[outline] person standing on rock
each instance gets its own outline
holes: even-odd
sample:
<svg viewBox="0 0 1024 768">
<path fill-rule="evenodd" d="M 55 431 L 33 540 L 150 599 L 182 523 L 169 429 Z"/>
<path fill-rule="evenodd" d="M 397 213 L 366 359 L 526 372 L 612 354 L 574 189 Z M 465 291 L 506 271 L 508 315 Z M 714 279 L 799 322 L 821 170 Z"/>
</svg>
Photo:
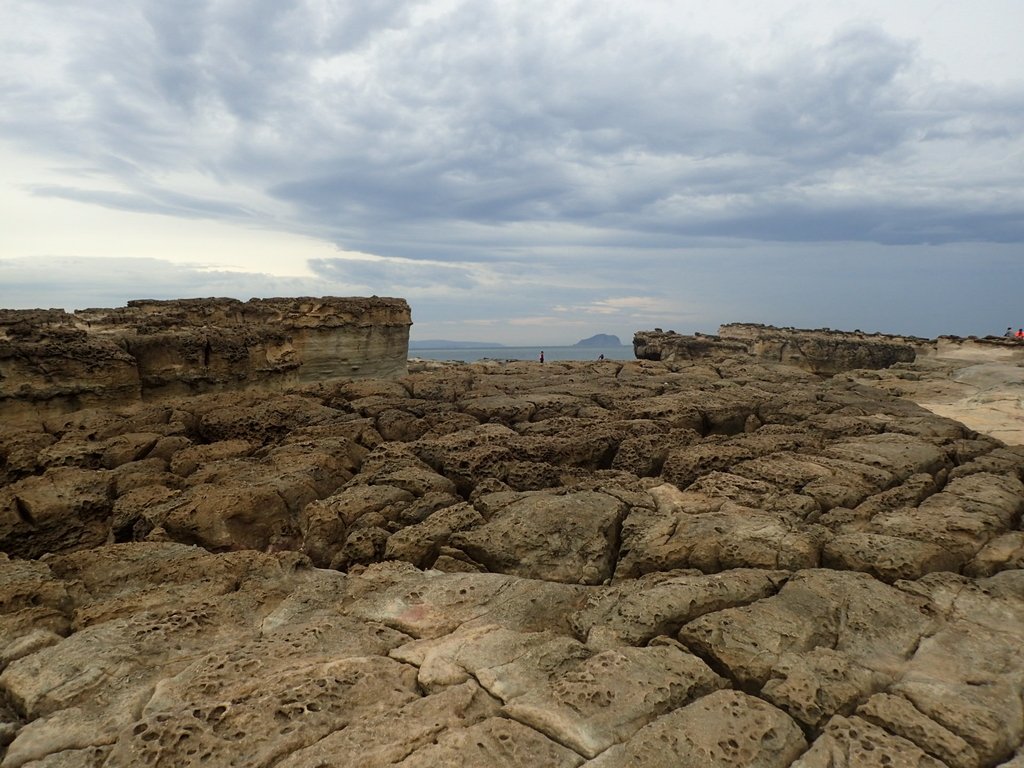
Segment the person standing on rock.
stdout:
<svg viewBox="0 0 1024 768">
<path fill-rule="evenodd" d="M 539 355 L 539 361 L 542 365 L 544 362 L 544 351 L 542 350 Z"/>
</svg>

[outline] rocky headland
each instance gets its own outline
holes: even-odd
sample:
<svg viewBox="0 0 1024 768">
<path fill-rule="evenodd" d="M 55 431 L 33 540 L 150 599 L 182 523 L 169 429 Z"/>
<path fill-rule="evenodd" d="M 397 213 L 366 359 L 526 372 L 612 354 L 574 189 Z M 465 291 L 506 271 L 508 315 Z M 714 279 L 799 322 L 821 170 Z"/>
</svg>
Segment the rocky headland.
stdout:
<svg viewBox="0 0 1024 768">
<path fill-rule="evenodd" d="M 829 375 L 860 368 L 885 368 L 900 362 L 914 362 L 918 348 L 928 345 L 928 340 L 874 333 L 836 331 L 831 329 L 805 329 L 783 328 L 754 324 L 737 323 L 720 326 L 718 335 L 683 335 L 670 331 L 639 332 L 633 337 L 636 358 L 669 362 L 726 356 L 749 357 L 756 360 L 793 366 L 818 374 Z"/>
<path fill-rule="evenodd" d="M 405 373 L 411 310 L 402 298 L 261 298 L 243 302 L 234 299 L 138 300 L 120 308 L 80 310 L 70 314 L 60 310 L 0 310 L 0 422 L 45 417 L 89 407 L 121 406 L 145 400 L 223 390 L 276 390 L 304 383 L 341 378 L 386 377 Z"/>
<path fill-rule="evenodd" d="M 620 346 L 621 344 L 619 337 L 611 334 L 598 334 L 578 341 L 572 346 L 581 347 L 597 347 Z"/>
<path fill-rule="evenodd" d="M 947 340 L 947 350 L 894 361 L 884 368 L 815 372 L 788 351 L 778 360 L 741 336 L 702 337 L 710 352 L 627 362 L 419 364 L 389 376 L 199 394 L 58 413 L 26 409 L 0 429 L 0 767 L 81 768 L 100 766 L 273 766 L 280 768 L 412 766 L 795 766 L 806 768 L 853 766 L 1024 767 L 1024 450 L 913 401 L 973 398 L 994 380 L 1011 387 L 1016 348 Z"/>
</svg>

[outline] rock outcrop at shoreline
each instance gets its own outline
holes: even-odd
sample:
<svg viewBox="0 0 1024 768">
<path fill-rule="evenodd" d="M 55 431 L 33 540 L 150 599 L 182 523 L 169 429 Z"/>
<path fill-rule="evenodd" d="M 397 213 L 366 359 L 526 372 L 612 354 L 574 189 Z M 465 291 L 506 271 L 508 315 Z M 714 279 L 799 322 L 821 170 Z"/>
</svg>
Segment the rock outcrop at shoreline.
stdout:
<svg viewBox="0 0 1024 768">
<path fill-rule="evenodd" d="M 3 768 L 123 766 L 588 766 L 950 766 L 972 768 L 1024 765 L 1024 452 L 888 393 L 886 380 L 853 374 L 822 378 L 798 367 L 761 362 L 746 354 L 673 362 L 421 364 L 404 377 L 317 384 L 283 391 L 223 392 L 2 423 L 0 436 L 0 754 Z"/>
<path fill-rule="evenodd" d="M 929 343 L 926 339 L 825 329 L 811 330 L 738 323 L 722 325 L 717 336 L 702 335 L 686 336 L 669 331 L 639 332 L 633 337 L 636 358 L 669 362 L 729 356 L 747 356 L 762 362 L 775 362 L 793 366 L 818 374 L 829 375 L 860 368 L 876 369 L 889 367 L 898 362 L 914 362 L 918 348 Z"/>
<path fill-rule="evenodd" d="M 90 407 L 121 406 L 145 400 L 230 389 L 280 389 L 293 385 L 337 378 L 390 377 L 405 374 L 411 310 L 402 298 L 317 298 L 255 299 L 245 302 L 232 299 L 202 299 L 159 301 L 138 300 L 122 308 L 81 310 L 71 314 L 58 310 L 0 310 L 0 421 L 50 416 Z"/>
</svg>

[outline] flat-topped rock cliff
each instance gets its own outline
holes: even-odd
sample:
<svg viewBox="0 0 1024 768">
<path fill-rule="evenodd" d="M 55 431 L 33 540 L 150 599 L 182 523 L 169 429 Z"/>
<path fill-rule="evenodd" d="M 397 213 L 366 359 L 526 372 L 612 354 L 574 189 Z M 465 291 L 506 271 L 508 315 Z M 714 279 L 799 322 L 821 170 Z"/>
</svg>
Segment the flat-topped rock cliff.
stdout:
<svg viewBox="0 0 1024 768">
<path fill-rule="evenodd" d="M 913 362 L 918 347 L 927 344 L 927 340 L 909 337 L 818 329 L 814 330 L 775 327 L 757 324 L 735 323 L 720 326 L 718 336 L 696 334 L 691 336 L 659 331 L 638 332 L 634 337 L 634 352 L 639 359 L 670 361 L 745 355 L 762 362 L 775 362 L 793 366 L 818 374 L 828 375 L 859 368 L 886 368 L 898 362 Z"/>
<path fill-rule="evenodd" d="M 85 407 L 125 405 L 133 402 L 212 391 L 248 388 L 277 389 L 298 384 L 342 378 L 389 377 L 405 374 L 411 316 L 408 304 L 400 298 L 312 298 L 256 299 L 245 302 L 227 298 L 161 301 L 133 300 L 124 308 L 83 310 L 68 314 L 60 310 L 0 310 L 0 419 L 19 420 L 67 412 Z"/>
<path fill-rule="evenodd" d="M 5 768 L 88 768 L 124 766 L 272 766 L 276 768 L 582 766 L 586 768 L 906 766 L 981 768 L 1024 765 L 1024 448 L 1014 448 L 890 393 L 890 381 L 910 381 L 918 371 L 905 362 L 876 374 L 823 376 L 743 354 L 673 362 L 419 364 L 406 376 L 325 383 L 280 391 L 218 392 L 0 425 L 0 631 L 0 764 Z"/>
</svg>

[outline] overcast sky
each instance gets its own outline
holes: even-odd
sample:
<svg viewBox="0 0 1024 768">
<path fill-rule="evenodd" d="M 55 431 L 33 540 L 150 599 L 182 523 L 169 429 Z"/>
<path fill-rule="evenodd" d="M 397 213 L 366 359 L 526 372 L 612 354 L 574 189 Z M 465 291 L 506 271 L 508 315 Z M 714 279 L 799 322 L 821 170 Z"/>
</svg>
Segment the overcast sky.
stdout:
<svg viewBox="0 0 1024 768">
<path fill-rule="evenodd" d="M 921 334 L 991 334 L 1024 324 L 1024 5 L 1020 0 L 813 0 L 634 0 L 619 2 L 440 0 L 2 0 L 0 18 L 0 307 L 116 307 L 129 299 L 208 296 L 375 295 L 405 297 L 413 308 L 413 337 L 555 345 L 610 332 L 629 342 L 637 329 L 713 332 L 725 321 Z"/>
</svg>

